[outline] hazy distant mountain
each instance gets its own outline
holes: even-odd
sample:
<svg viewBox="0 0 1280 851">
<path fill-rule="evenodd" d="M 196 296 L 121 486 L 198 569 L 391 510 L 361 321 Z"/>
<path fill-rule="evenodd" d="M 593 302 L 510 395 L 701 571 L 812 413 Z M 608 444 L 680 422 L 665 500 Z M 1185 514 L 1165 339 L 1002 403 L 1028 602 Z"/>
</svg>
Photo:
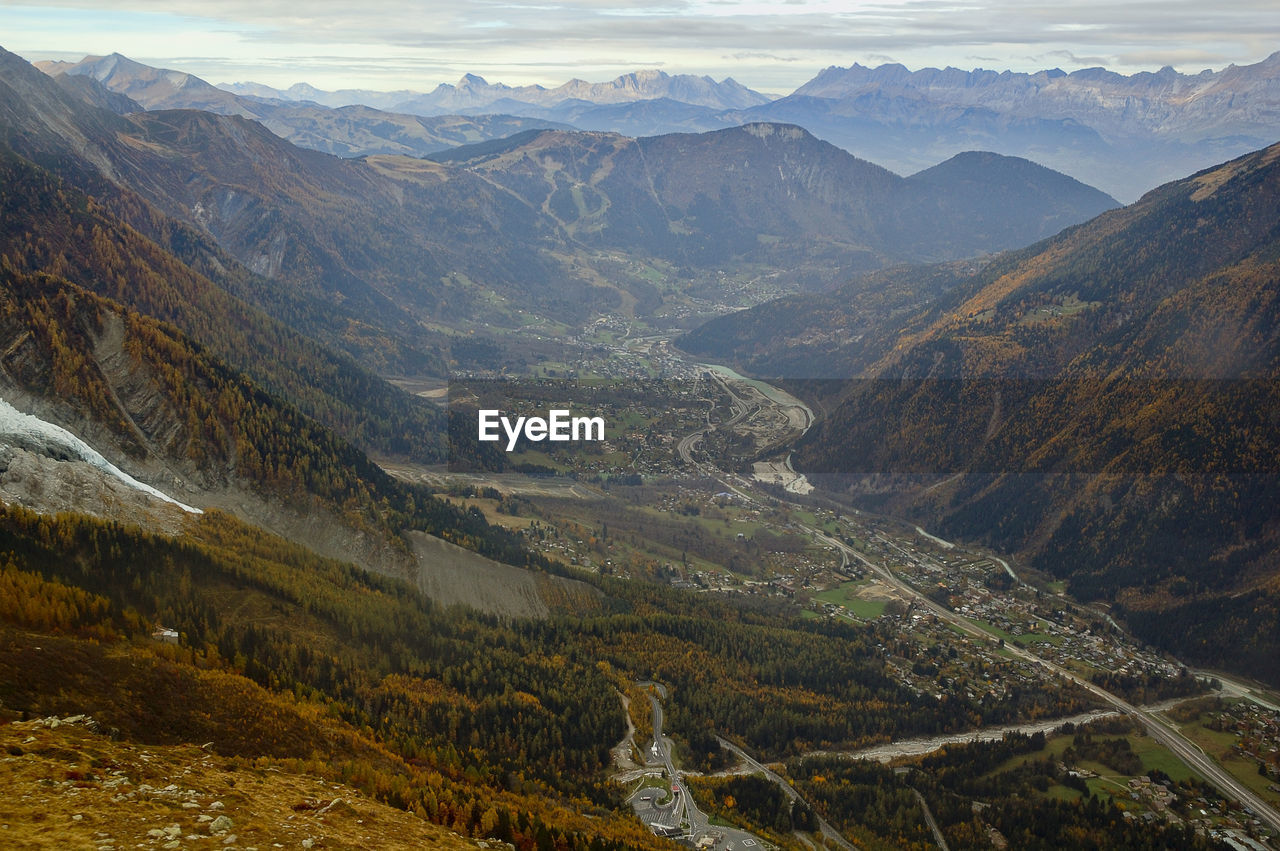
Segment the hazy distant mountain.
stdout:
<svg viewBox="0 0 1280 851">
<path fill-rule="evenodd" d="M 216 87 L 193 75 L 150 67 L 116 54 L 104 57 L 87 57 L 78 63 L 40 62 L 35 66 L 60 79 L 87 78 L 147 109 L 198 109 L 224 115 L 236 115 L 257 120 L 275 134 L 300 146 L 341 156 L 396 154 L 419 156 L 452 147 L 506 136 L 532 128 L 555 128 L 567 126 L 553 120 L 505 115 L 462 116 L 454 115 L 420 116 L 386 112 L 360 105 L 331 108 L 304 101 L 278 100 L 256 96 L 241 96 Z M 122 101 L 111 109 L 127 111 Z M 86 92 L 91 100 L 101 96 Z"/>
<path fill-rule="evenodd" d="M 733 118 L 736 113 L 686 103 L 666 98 L 617 103 L 599 104 L 577 99 L 565 101 L 553 107 L 530 107 L 509 101 L 499 101 L 489 108 L 565 124 L 582 130 L 613 132 L 635 137 L 662 135 L 673 133 L 698 133 L 738 126 L 743 123 Z"/>
<path fill-rule="evenodd" d="M 305 83 L 297 83 L 284 90 L 253 82 L 217 83 L 217 88 L 245 97 L 300 102 L 308 102 L 332 108 L 355 105 L 361 105 L 383 110 L 394 110 L 395 105 L 419 93 L 409 90 L 400 90 L 387 92 L 359 89 L 345 89 L 333 91 L 325 91 Z"/>
<path fill-rule="evenodd" d="M 967 72 L 951 67 L 941 70 L 928 68 L 913 72 L 900 65 L 883 65 L 873 70 L 856 64 L 849 68 L 828 68 L 794 92 L 795 96 L 847 100 L 871 92 L 916 92 L 933 103 L 991 109 L 1004 114 L 1052 119 L 1070 119 L 1089 125 L 1109 139 L 1146 133 L 1192 140 L 1240 135 L 1275 135 L 1280 117 L 1280 51 L 1258 64 L 1241 67 L 1233 65 L 1219 72 L 1208 70 L 1192 75 L 1181 74 L 1167 66 L 1155 73 L 1143 72 L 1127 76 L 1096 67 L 1068 73 L 1055 69 L 1032 74 L 978 70 Z"/>
<path fill-rule="evenodd" d="M 256 117 L 240 98 L 216 88 L 196 76 L 180 71 L 154 68 L 131 60 L 117 52 L 107 56 L 89 56 L 79 62 L 47 61 L 32 63 L 38 68 L 51 76 L 67 75 L 91 77 L 111 90 L 128 96 L 147 109 L 193 108 L 227 114 L 235 114 Z"/>
<path fill-rule="evenodd" d="M 553 109 L 568 103 L 588 104 L 593 106 L 663 100 L 714 110 L 741 109 L 769 102 L 772 98 L 744 87 L 731 78 L 718 82 L 708 76 L 670 75 L 658 70 L 640 70 L 603 83 L 589 83 L 577 78 L 552 89 L 537 85 L 515 87 L 500 83 L 490 83 L 478 75 L 466 74 L 456 84 L 439 84 L 432 92 L 354 90 L 324 91 L 301 82 L 283 90 L 256 83 L 219 84 L 218 88 L 240 95 L 289 101 L 306 101 L 332 107 L 356 104 L 419 115 L 464 114 L 499 111 L 523 114 L 539 109 Z"/>
<path fill-rule="evenodd" d="M 322 91 L 305 84 L 295 84 L 285 91 L 253 83 L 222 84 L 219 88 L 242 95 L 288 101 L 307 101 L 334 107 L 349 104 L 361 104 L 420 116 L 461 115 L 477 117 L 498 113 L 540 120 L 547 126 L 561 125 L 578 129 L 608 131 L 636 137 L 682 132 L 702 132 L 743 124 L 736 112 L 768 103 L 772 98 L 744 87 L 729 77 L 720 83 L 707 76 L 669 75 L 660 71 L 639 71 L 602 84 L 573 80 L 554 88 L 492 84 L 477 75 L 467 74 L 455 84 L 440 84 L 431 93 L 393 92 L 386 93 L 363 90 Z"/>
<path fill-rule="evenodd" d="M 478 75 L 467 74 L 455 84 L 441 84 L 431 92 L 405 99 L 396 105 L 398 110 L 421 114 L 437 114 L 454 111 L 468 112 L 489 107 L 501 101 L 546 108 L 556 107 L 567 101 L 581 101 L 597 105 L 664 99 L 714 109 L 741 109 L 769 102 L 771 98 L 742 86 L 730 77 L 718 82 L 708 76 L 670 75 L 658 70 L 644 70 L 620 76 L 609 82 L 590 83 L 577 78 L 552 89 L 536 85 L 514 87 L 499 83 L 491 84 Z"/>
<path fill-rule="evenodd" d="M 1024 157 L 1067 173 L 1129 201 L 1168 180 L 1264 146 L 1280 138 L 1280 52 L 1257 64 L 1184 76 L 1170 68 L 1127 76 L 1096 68 L 1067 73 L 1055 69 L 1032 74 L 949 68 L 911 71 L 900 65 L 829 67 L 788 97 L 748 111 L 743 120 L 771 120 L 798 123 L 818 136 L 895 170 L 909 173 L 962 150 L 983 149 Z"/>
</svg>

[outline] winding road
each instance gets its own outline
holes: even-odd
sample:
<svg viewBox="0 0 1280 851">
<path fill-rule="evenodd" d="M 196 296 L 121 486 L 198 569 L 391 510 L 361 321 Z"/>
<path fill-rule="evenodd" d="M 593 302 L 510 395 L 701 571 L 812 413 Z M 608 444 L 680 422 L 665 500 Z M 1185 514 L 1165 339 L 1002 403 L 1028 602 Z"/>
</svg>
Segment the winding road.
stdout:
<svg viewBox="0 0 1280 851">
<path fill-rule="evenodd" d="M 682 438 L 676 447 L 682 462 L 701 468 L 692 455 L 693 449 L 705 434 L 715 429 L 728 429 L 757 417 L 762 412 L 767 410 L 776 417 L 780 426 L 766 443 L 780 443 L 791 435 L 803 435 L 814 422 L 813 412 L 807 405 L 789 394 L 762 382 L 744 377 L 725 367 L 713 364 L 697 364 L 730 398 L 730 418 L 714 425 L 709 420 L 704 427 Z"/>
<path fill-rule="evenodd" d="M 666 817 L 657 822 L 668 827 L 676 827 L 684 823 L 688 825 L 686 835 L 693 837 L 709 835 L 716 839 L 711 848 L 723 851 L 748 851 L 773 847 L 751 833 L 733 827 L 718 825 L 713 827 L 707 814 L 701 811 L 684 785 L 684 776 L 676 767 L 672 759 L 672 741 L 663 735 L 664 713 L 657 696 L 650 694 L 654 739 L 644 756 L 649 767 L 662 766 L 671 780 L 674 797 L 670 805 L 658 806 L 653 797 L 656 791 L 652 788 L 639 790 L 630 799 L 638 814 L 642 811 L 635 804 L 642 800 L 656 812 Z M 642 682 L 641 686 L 653 686 L 665 700 L 666 688 L 658 683 Z"/>
</svg>

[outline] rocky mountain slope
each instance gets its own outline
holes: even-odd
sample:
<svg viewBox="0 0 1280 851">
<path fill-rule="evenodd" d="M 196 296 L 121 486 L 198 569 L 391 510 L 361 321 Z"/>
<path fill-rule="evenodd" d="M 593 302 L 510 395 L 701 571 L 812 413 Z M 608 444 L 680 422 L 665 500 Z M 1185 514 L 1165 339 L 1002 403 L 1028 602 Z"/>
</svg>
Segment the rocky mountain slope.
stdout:
<svg viewBox="0 0 1280 851">
<path fill-rule="evenodd" d="M 205 842 L 237 847 L 283 845 L 294 847 L 415 849 L 428 845 L 452 851 L 477 851 L 479 844 L 366 795 L 356 788 L 286 766 L 260 772 L 246 767 L 239 760 L 213 754 L 193 744 L 136 746 L 110 735 L 94 718 L 78 713 L 20 721 L 0 727 L 0 744 L 10 756 L 0 781 L 7 802 L 0 814 L 9 826 L 7 840 L 24 847 L 163 847 L 170 842 Z"/>
<path fill-rule="evenodd" d="M 47 272 L 80 282 L 98 294 L 179 327 L 230 364 L 248 370 L 259 384 L 293 401 L 304 412 L 371 449 L 428 458 L 439 451 L 435 413 L 315 340 L 334 339 L 354 321 L 354 298 L 346 306 L 320 305 L 254 274 L 220 246 L 206 229 L 173 219 L 124 183 L 126 179 L 181 214 L 183 206 L 166 198 L 163 185 L 180 183 L 173 160 L 154 156 L 154 149 L 127 142 L 137 126 L 110 112 L 88 108 L 26 64 L 8 54 L 0 90 L 0 107 L 8 132 L 0 169 L 4 175 L 3 209 L 11 226 L 0 234 L 0 250 L 13 270 L 26 273 Z"/>
<path fill-rule="evenodd" d="M 208 230 L 167 217 L 157 204 L 174 204 L 169 189 L 181 186 L 176 158 L 157 156 L 160 145 L 137 145 L 139 125 L 120 115 L 88 106 L 24 63 L 9 56 L 0 99 L 7 132 L 0 162 L 5 229 L 0 235 L 0 380 L 5 398 L 21 410 L 67 428 L 126 473 L 196 507 L 221 507 L 329 553 L 387 572 L 413 575 L 416 560 L 408 544 L 393 544 L 402 529 L 415 527 L 466 542 L 489 556 L 525 564 L 523 553 L 510 539 L 490 549 L 485 525 L 389 479 L 361 450 L 431 460 L 442 456 L 442 417 L 435 407 L 402 392 L 301 330 L 319 313 L 349 334 L 351 315 L 304 293 L 286 291 L 245 267 L 215 242 Z M 226 145 L 241 141 L 245 162 L 266 172 L 283 164 L 271 153 L 289 152 L 312 159 L 341 161 L 295 149 L 248 121 L 193 112 L 147 113 L 145 119 L 190 118 L 193 125 L 153 124 L 178 138 L 208 121 L 241 134 L 210 137 Z M 94 480 L 80 474 L 50 477 L 46 495 L 6 474 L 6 493 L 47 509 L 94 510 L 105 501 L 55 496 L 69 482 Z M 51 472 L 25 455 L 12 471 Z M 254 164 L 252 140 L 261 138 L 267 155 Z M 124 184 L 126 176 L 157 201 L 154 205 Z M 394 317 L 382 317 L 381 333 L 394 332 Z M 126 499 L 130 520 L 144 517 Z"/>
</svg>

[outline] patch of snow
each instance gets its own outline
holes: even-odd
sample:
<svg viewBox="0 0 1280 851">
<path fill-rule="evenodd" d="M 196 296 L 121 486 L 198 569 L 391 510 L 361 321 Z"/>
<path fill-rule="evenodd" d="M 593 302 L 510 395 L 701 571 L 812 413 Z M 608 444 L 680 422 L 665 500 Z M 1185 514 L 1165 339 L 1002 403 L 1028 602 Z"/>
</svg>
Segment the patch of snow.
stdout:
<svg viewBox="0 0 1280 851">
<path fill-rule="evenodd" d="M 64 428 L 19 411 L 0 397 L 0 441 L 58 460 L 79 461 L 91 465 L 116 478 L 130 487 L 177 506 L 187 512 L 195 514 L 203 513 L 200 509 L 181 503 L 153 487 L 135 479 L 115 466 L 85 442 Z"/>
</svg>

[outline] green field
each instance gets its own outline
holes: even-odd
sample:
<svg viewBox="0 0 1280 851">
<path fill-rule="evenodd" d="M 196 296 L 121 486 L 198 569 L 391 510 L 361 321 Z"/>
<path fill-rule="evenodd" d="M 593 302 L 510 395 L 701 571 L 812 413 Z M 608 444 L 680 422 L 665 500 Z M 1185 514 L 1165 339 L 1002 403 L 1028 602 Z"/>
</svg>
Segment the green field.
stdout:
<svg viewBox="0 0 1280 851">
<path fill-rule="evenodd" d="M 1096 797 L 1102 798 L 1106 797 L 1120 801 L 1129 801 L 1130 790 L 1125 784 L 1111 777 L 1101 777 L 1087 778 L 1086 784 L 1091 793 Z"/>
<path fill-rule="evenodd" d="M 670 802 L 672 796 L 671 789 L 671 783 L 669 779 L 647 775 L 642 778 L 640 783 L 634 788 L 633 793 L 638 792 L 646 788 L 657 788 L 665 791 L 665 796 L 657 800 L 657 803 L 664 805 Z"/>
<path fill-rule="evenodd" d="M 1234 733 L 1209 729 L 1203 723 L 1205 715 L 1190 723 L 1180 725 L 1180 730 L 1185 736 L 1198 745 L 1219 764 L 1263 799 L 1275 805 L 1280 805 L 1280 795 L 1268 788 L 1276 781 L 1257 775 L 1257 762 L 1251 758 L 1236 754 L 1231 747 L 1239 740 Z"/>
<path fill-rule="evenodd" d="M 1143 774 L 1156 769 L 1162 771 L 1175 781 L 1180 781 L 1196 775 L 1174 755 L 1152 738 L 1137 732 L 1122 736 L 1128 740 L 1133 751 L 1140 758 Z M 1090 771 L 1100 776 L 1085 780 L 1091 794 L 1113 798 L 1120 804 L 1129 803 L 1128 775 L 1118 775 L 1114 769 L 1095 761 L 1081 760 L 1072 767 Z M 1044 750 L 1015 756 L 984 775 L 991 776 L 1011 770 L 1029 761 L 1044 759 L 1059 761 L 1073 739 L 1073 735 L 1057 735 L 1049 739 Z M 1064 786 L 1053 786 L 1046 793 L 1049 797 L 1064 800 L 1074 800 L 1080 796 L 1079 792 Z M 1095 734 L 1110 738 L 1108 734 Z"/>
<path fill-rule="evenodd" d="M 830 603 L 840 606 L 856 617 L 866 620 L 870 620 L 878 617 L 883 614 L 886 606 L 884 601 L 865 600 L 856 596 L 857 589 L 870 584 L 863 579 L 844 583 L 838 587 L 813 595 L 812 599 L 826 603 Z"/>
<path fill-rule="evenodd" d="M 1064 637 L 1059 635 L 1052 635 L 1041 632 L 1025 633 L 1019 636 L 1014 636 L 1013 640 L 1023 646 L 1027 646 L 1035 644 L 1047 644 L 1058 646 L 1064 642 Z"/>
<path fill-rule="evenodd" d="M 1008 643 L 1015 642 L 1015 636 L 985 621 L 979 620 L 969 617 L 964 617 L 966 621 L 993 636 L 1001 639 Z"/>
<path fill-rule="evenodd" d="M 1197 775 L 1184 763 L 1170 751 L 1148 736 L 1131 735 L 1127 737 L 1130 741 L 1133 750 L 1141 759 L 1144 770 L 1149 771 L 1155 769 L 1162 771 L 1175 781 L 1181 781 Z"/>
<path fill-rule="evenodd" d="M 794 509 L 791 514 L 797 519 L 809 525 L 821 529 L 828 534 L 837 535 L 841 532 L 838 522 L 833 518 L 828 518 L 822 519 L 810 511 L 803 509 Z"/>
</svg>

